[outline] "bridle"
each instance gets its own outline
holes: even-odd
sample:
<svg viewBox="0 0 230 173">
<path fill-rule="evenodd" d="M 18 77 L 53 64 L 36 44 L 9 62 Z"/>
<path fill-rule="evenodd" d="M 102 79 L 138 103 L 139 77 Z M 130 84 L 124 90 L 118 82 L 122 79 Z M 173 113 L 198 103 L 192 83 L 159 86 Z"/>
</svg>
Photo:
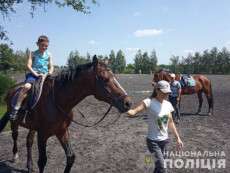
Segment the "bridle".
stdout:
<svg viewBox="0 0 230 173">
<path fill-rule="evenodd" d="M 54 104 L 59 111 L 62 112 L 63 115 L 66 115 L 67 113 L 67 116 L 64 117 L 67 118 L 72 122 L 78 125 L 85 127 L 93 127 L 97 125 L 105 119 L 105 118 L 109 113 L 111 109 L 114 104 L 115 103 L 120 99 L 122 99 L 127 96 L 127 94 L 128 93 L 124 92 L 125 94 L 125 95 L 122 96 L 122 95 L 118 97 L 111 93 L 106 86 L 106 82 L 102 79 L 96 74 L 95 78 L 96 86 L 97 87 L 99 88 L 101 93 L 107 96 L 108 96 L 113 100 L 109 107 L 102 117 L 97 121 L 93 124 L 92 125 L 88 125 L 81 123 L 78 122 L 69 117 L 68 116 L 68 113 L 65 112 L 60 106 L 61 105 L 56 104 L 55 100 L 55 87 L 54 82 L 55 84 L 55 78 L 53 81 L 52 97 Z M 78 111 L 83 118 L 88 122 L 85 115 L 77 108 Z M 116 85 L 118 85 L 123 91 L 125 91 L 120 85 L 116 80 L 115 78 L 114 78 Z M 120 114 L 113 122 L 108 124 L 109 125 L 110 125 L 116 122 L 120 117 Z"/>
<path fill-rule="evenodd" d="M 118 96 L 117 96 L 110 92 L 109 91 L 107 87 L 106 86 L 106 82 L 97 75 L 96 76 L 96 87 L 98 86 L 99 89 L 101 93 L 107 96 L 114 101 L 113 102 L 113 103 L 110 104 L 113 105 L 114 105 L 114 103 L 118 100 L 122 99 L 127 96 L 127 93 L 126 92 L 121 86 L 118 82 L 115 77 L 113 79 L 115 83 L 117 86 L 118 87 L 126 94 Z"/>
</svg>

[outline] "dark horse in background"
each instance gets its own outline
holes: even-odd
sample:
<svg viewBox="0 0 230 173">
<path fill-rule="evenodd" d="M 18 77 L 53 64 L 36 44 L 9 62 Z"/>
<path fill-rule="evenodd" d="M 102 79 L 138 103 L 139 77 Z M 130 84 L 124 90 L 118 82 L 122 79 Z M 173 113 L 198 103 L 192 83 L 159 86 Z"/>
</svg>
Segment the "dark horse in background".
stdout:
<svg viewBox="0 0 230 173">
<path fill-rule="evenodd" d="M 67 159 L 67 164 L 63 173 L 69 173 L 74 162 L 75 156 L 70 143 L 70 137 L 68 128 L 73 118 L 73 113 L 72 108 L 89 95 L 94 95 L 99 100 L 106 102 L 115 107 L 122 113 L 130 109 L 131 105 L 130 99 L 125 91 L 118 82 L 113 74 L 103 62 L 99 62 L 96 56 L 93 57 L 93 62 L 78 66 L 74 69 L 61 72 L 52 78 L 47 78 L 44 84 L 42 94 L 39 101 L 30 114 L 26 118 L 25 123 L 19 120 L 14 123 L 11 122 L 12 135 L 14 142 L 13 153 L 15 158 L 17 155 L 17 147 L 18 127 L 19 125 L 24 127 L 30 129 L 27 138 L 27 164 L 28 172 L 32 173 L 32 148 L 35 132 L 37 132 L 37 140 L 39 155 L 38 164 L 39 172 L 43 173 L 47 161 L 46 146 L 48 138 L 54 135 L 58 138 L 65 152 Z M 23 84 L 20 84 L 10 90 L 6 98 L 7 106 L 7 110 L 0 122 L 0 130 L 1 132 L 9 120 L 8 113 L 11 108 L 11 98 L 15 93 L 17 88 Z M 23 117 L 23 115 L 19 115 L 19 117 Z"/>
<path fill-rule="evenodd" d="M 212 115 L 213 113 L 213 96 L 212 91 L 211 82 L 208 78 L 203 75 L 192 75 L 196 83 L 194 88 L 192 89 L 192 93 L 189 87 L 182 87 L 182 91 L 181 94 L 184 95 L 197 94 L 199 101 L 199 106 L 196 114 L 199 114 L 201 111 L 203 101 L 202 94 L 204 93 L 206 96 L 208 103 L 209 106 L 208 115 Z M 160 80 L 165 80 L 169 82 L 171 82 L 172 79 L 170 75 L 171 72 L 166 70 L 160 69 L 162 70 L 160 70 L 154 74 L 153 80 L 152 84 L 154 85 L 154 83 L 159 81 Z M 182 75 L 180 74 L 176 74 L 176 80 L 179 81 L 181 80 Z"/>
</svg>

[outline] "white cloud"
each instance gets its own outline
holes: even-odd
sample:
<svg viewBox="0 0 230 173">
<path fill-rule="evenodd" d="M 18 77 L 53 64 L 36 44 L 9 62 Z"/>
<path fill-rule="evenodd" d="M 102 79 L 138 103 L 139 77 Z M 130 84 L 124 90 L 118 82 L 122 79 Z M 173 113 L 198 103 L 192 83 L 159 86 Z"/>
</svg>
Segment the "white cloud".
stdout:
<svg viewBox="0 0 230 173">
<path fill-rule="evenodd" d="M 134 17 L 141 16 L 141 13 L 137 11 L 138 12 L 134 12 L 133 15 Z"/>
<path fill-rule="evenodd" d="M 98 43 L 94 40 L 90 40 L 88 43 L 92 45 L 96 45 L 94 44 Z"/>
<path fill-rule="evenodd" d="M 144 29 L 142 30 L 138 30 L 134 32 L 134 35 L 137 37 L 148 37 L 160 35 L 164 32 L 160 29 Z"/>
</svg>

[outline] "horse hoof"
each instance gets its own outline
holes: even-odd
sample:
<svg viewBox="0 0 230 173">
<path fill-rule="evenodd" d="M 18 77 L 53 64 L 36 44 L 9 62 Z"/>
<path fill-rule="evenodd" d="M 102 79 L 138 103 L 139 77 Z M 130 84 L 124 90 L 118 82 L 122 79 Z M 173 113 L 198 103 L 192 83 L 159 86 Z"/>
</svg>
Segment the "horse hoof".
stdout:
<svg viewBox="0 0 230 173">
<path fill-rule="evenodd" d="M 17 163 L 19 160 L 19 156 L 17 152 L 15 155 L 14 153 L 13 159 L 12 159 L 14 163 Z"/>
<path fill-rule="evenodd" d="M 27 163 L 27 165 L 28 173 L 30 173 L 34 172 L 33 166 L 32 162 L 31 162 Z"/>
<path fill-rule="evenodd" d="M 33 173 L 35 171 L 31 168 L 28 168 L 28 173 Z"/>
</svg>

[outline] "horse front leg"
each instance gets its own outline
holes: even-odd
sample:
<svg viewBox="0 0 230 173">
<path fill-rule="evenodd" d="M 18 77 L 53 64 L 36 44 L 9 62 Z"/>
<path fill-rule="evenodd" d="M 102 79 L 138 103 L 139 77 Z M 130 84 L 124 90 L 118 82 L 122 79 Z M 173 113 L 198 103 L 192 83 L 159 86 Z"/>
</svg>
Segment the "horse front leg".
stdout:
<svg viewBox="0 0 230 173">
<path fill-rule="evenodd" d="M 32 147 L 34 139 L 35 133 L 35 131 L 34 130 L 30 130 L 27 136 L 27 140 L 26 144 L 27 148 L 27 163 L 28 173 L 32 173 L 33 169 L 33 165 L 32 154 Z"/>
<path fill-rule="evenodd" d="M 45 166 L 47 162 L 46 146 L 47 142 L 47 137 L 46 139 L 44 133 L 42 133 L 39 131 L 38 130 L 37 137 L 37 141 L 39 154 L 38 165 L 39 169 L 39 173 L 43 173 L 44 171 Z"/>
<path fill-rule="evenodd" d="M 196 94 L 198 95 L 199 105 L 198 110 L 196 114 L 199 114 L 201 111 L 203 101 L 202 92 L 203 91 L 200 91 Z"/>
<path fill-rule="evenodd" d="M 13 156 L 12 160 L 13 162 L 17 162 L 19 158 L 18 151 L 17 143 L 18 135 L 18 124 L 14 122 L 11 122 L 12 137 L 13 139 L 13 148 L 12 153 L 13 151 Z"/>
<path fill-rule="evenodd" d="M 56 135 L 62 146 L 65 152 L 67 160 L 67 164 L 65 168 L 64 173 L 70 173 L 72 166 L 75 160 L 75 155 L 73 151 L 71 146 L 69 134 L 68 129 L 66 131 L 60 134 Z"/>
</svg>

